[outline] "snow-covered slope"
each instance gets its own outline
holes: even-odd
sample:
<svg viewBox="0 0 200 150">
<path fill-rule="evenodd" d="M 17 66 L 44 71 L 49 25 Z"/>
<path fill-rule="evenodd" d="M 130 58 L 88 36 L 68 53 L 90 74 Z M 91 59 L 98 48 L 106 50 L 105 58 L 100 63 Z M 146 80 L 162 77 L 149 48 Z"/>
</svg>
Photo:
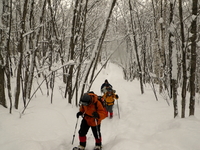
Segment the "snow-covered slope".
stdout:
<svg viewBox="0 0 200 150">
<path fill-rule="evenodd" d="M 120 119 L 118 112 L 117 103 L 115 103 L 113 119 L 106 118 L 106 119 L 102 121 L 101 129 L 103 141 L 103 149 L 106 150 L 174 150 L 200 150 L 200 107 L 197 103 L 195 114 L 195 117 L 188 117 L 184 119 L 179 118 L 173 119 L 173 106 L 170 100 L 170 107 L 159 94 L 157 102 L 149 85 L 145 85 L 145 93 L 141 95 L 139 81 L 126 82 L 123 78 L 122 70 L 117 66 L 113 64 L 109 64 L 100 74 L 94 83 L 91 90 L 100 95 L 100 87 L 106 78 L 113 86 L 119 96 L 118 107 L 119 105 Z M 22 109 L 18 110 L 14 110 L 12 114 L 8 114 L 9 110 L 0 106 L 0 150 L 71 150 L 73 147 L 78 145 L 78 131 L 81 119 L 78 120 L 78 127 L 75 136 L 74 144 L 72 145 L 72 139 L 75 129 L 75 125 L 77 120 L 75 116 L 78 108 L 73 105 L 67 104 L 67 100 L 62 98 L 61 93 L 63 92 L 61 86 L 65 87 L 57 80 L 57 86 L 55 90 L 53 104 L 50 104 L 50 97 L 47 97 L 38 92 L 31 102 L 21 119 L 19 113 Z M 88 134 L 87 150 L 92 150 L 94 144 L 94 140 L 91 130 Z"/>
</svg>

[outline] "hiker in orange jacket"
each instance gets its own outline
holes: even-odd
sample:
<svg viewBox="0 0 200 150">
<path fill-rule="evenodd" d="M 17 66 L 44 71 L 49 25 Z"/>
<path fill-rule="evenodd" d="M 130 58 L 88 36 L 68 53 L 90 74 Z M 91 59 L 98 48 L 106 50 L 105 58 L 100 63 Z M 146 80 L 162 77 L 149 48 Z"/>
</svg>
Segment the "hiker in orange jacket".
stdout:
<svg viewBox="0 0 200 150">
<path fill-rule="evenodd" d="M 103 97 L 106 102 L 107 115 L 108 117 L 108 112 L 110 114 L 110 118 L 114 117 L 113 116 L 113 107 L 115 99 L 118 99 L 120 97 L 116 94 L 115 94 L 114 90 L 112 88 L 108 88 L 107 92 L 103 95 Z"/>
<path fill-rule="evenodd" d="M 91 127 L 93 134 L 95 138 L 95 149 L 101 149 L 102 143 L 101 133 L 100 130 L 101 122 L 105 117 L 106 119 L 106 114 L 104 109 L 100 101 L 97 100 L 98 96 L 92 92 L 88 92 L 90 93 L 86 93 L 81 97 L 80 101 L 81 107 L 80 105 L 80 110 L 76 115 L 78 119 L 80 115 L 81 116 L 83 117 L 80 127 L 79 134 L 79 140 L 80 144 L 78 147 L 79 150 L 84 150 L 86 146 L 86 135 L 90 127 Z"/>
</svg>

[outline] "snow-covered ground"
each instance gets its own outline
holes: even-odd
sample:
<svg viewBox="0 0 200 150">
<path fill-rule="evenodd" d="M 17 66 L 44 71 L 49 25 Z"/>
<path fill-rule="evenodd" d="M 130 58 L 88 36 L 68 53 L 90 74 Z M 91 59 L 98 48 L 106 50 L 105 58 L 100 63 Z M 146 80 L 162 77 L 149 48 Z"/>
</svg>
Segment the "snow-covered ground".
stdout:
<svg viewBox="0 0 200 150">
<path fill-rule="evenodd" d="M 128 82 L 123 79 L 122 71 L 117 65 L 109 64 L 105 70 L 103 70 L 94 83 L 92 89 L 96 94 L 100 95 L 100 87 L 106 78 L 113 86 L 119 96 L 119 101 L 120 119 L 118 114 L 117 103 L 115 103 L 114 112 L 114 118 L 112 119 L 107 118 L 102 121 L 101 129 L 103 141 L 103 149 L 106 150 L 200 150 L 200 106 L 197 101 L 195 113 L 195 117 L 188 117 L 188 105 L 186 112 L 187 117 L 184 119 L 179 118 L 173 119 L 173 105 L 171 100 L 169 106 L 162 96 L 158 94 L 158 102 L 155 98 L 151 88 L 148 84 L 145 87 L 145 94 L 141 95 L 139 82 L 137 81 Z M 74 144 L 72 146 L 72 140 L 74 133 L 77 120 L 76 115 L 78 108 L 74 105 L 67 104 L 67 100 L 62 97 L 64 89 L 60 88 L 65 86 L 56 80 L 57 85 L 55 90 L 53 104 L 50 104 L 50 97 L 46 97 L 45 94 L 43 96 L 39 90 L 35 96 L 31 101 L 24 115 L 20 118 L 20 112 L 23 108 L 21 104 L 19 110 L 13 109 L 13 113 L 9 115 L 9 110 L 0 106 L 0 150 L 70 150 L 79 143 L 78 138 L 78 131 L 81 119 L 78 119 L 78 127 L 75 134 Z M 88 132 L 87 139 L 87 150 L 91 150 L 94 146 L 94 139 L 91 131 Z M 45 88 L 42 88 L 43 92 L 45 92 Z M 180 104 L 180 97 L 179 99 L 179 106 Z"/>
</svg>

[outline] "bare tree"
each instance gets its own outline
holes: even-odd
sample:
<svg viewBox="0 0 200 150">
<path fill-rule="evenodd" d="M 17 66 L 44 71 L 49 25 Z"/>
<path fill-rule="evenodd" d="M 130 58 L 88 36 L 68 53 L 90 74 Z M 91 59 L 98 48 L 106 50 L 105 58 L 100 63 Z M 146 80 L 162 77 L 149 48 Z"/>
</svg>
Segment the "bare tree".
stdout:
<svg viewBox="0 0 200 150">
<path fill-rule="evenodd" d="M 3 53 L 5 53 L 6 49 L 5 50 L 6 45 L 5 45 L 7 37 L 7 35 L 6 30 L 5 30 L 8 25 L 7 22 L 8 24 L 8 19 L 6 15 L 3 13 L 7 13 L 7 11 L 9 4 L 8 6 L 8 1 L 2 0 L 0 2 L 0 3 L 2 9 L 0 9 L 0 27 L 1 25 L 0 32 L 0 105 L 2 105 L 2 106 L 7 108 L 7 105 L 5 95 L 5 79 L 4 75 L 5 71 L 5 64 Z"/>
<path fill-rule="evenodd" d="M 80 48 L 80 53 L 78 63 L 76 76 L 74 89 L 76 93 L 75 98 L 76 98 L 75 102 L 76 100 L 75 104 L 76 102 L 76 106 L 78 106 L 78 94 L 80 83 L 81 78 L 79 77 L 81 77 L 81 73 L 82 65 L 83 60 L 86 49 L 85 37 L 86 24 L 88 10 L 87 6 L 88 8 L 88 0 L 86 0 L 82 15 L 82 23 L 83 21 L 82 27 L 83 25 L 82 29 L 81 33 L 82 33 L 81 37 Z"/>
<path fill-rule="evenodd" d="M 186 61 L 186 50 L 184 42 L 185 43 L 184 23 L 183 22 L 183 16 L 182 12 L 183 14 L 182 7 L 182 0 L 179 0 L 179 14 L 181 29 L 180 33 L 181 35 L 181 43 L 182 59 L 182 73 L 183 71 L 182 76 L 183 80 L 182 89 L 182 106 L 181 117 L 184 118 L 185 116 L 185 112 L 186 98 L 186 94 L 187 78 L 187 72 L 186 68 L 187 68 L 186 64 L 187 66 Z"/>
<path fill-rule="evenodd" d="M 131 42 L 133 42 L 134 47 L 136 54 L 138 69 L 139 74 L 140 82 L 141 93 L 143 94 L 144 92 L 143 81 L 142 76 L 143 78 L 142 71 L 142 70 L 139 57 L 138 48 L 135 29 L 136 28 L 135 23 L 133 20 L 134 19 L 133 16 L 133 10 L 132 5 L 130 0 L 129 1 L 129 5 L 131 20 L 131 27 L 133 39 Z"/>
<path fill-rule="evenodd" d="M 193 18 L 191 25 L 191 31 L 192 35 L 191 40 L 191 61 L 190 78 L 190 100 L 189 109 L 190 107 L 189 116 L 194 115 L 195 111 L 195 97 L 196 91 L 195 84 L 196 68 L 196 49 L 197 45 L 196 41 L 197 37 L 197 21 L 198 5 L 198 0 L 193 0 L 192 3 L 192 17 L 193 15 L 192 20 Z"/>
<path fill-rule="evenodd" d="M 21 86 L 20 82 L 22 77 L 22 73 L 21 69 L 22 71 L 23 56 L 23 52 L 24 48 L 23 43 L 24 45 L 24 39 L 23 35 L 25 32 L 26 20 L 27 10 L 28 4 L 28 0 L 25 0 L 24 3 L 22 10 L 21 23 L 20 21 L 21 28 L 21 32 L 19 34 L 19 41 L 17 47 L 17 49 L 19 53 L 19 59 L 17 71 L 16 85 L 15 100 L 15 108 L 18 109 L 19 99 L 21 88 L 20 90 Z M 21 11 L 20 9 L 19 11 Z"/>
<path fill-rule="evenodd" d="M 8 11 L 10 12 L 9 15 L 8 19 L 7 28 L 9 29 L 7 34 L 8 34 L 7 42 L 6 47 L 6 59 L 5 72 L 7 79 L 7 83 L 8 95 L 10 102 L 10 113 L 12 113 L 12 104 L 13 106 L 12 102 L 13 104 L 12 100 L 11 85 L 12 68 L 11 64 L 10 49 L 11 36 L 12 22 L 12 9 L 11 4 L 12 6 L 12 0 L 10 0 L 9 3 L 10 4 L 6 6 L 9 6 Z"/>
<path fill-rule="evenodd" d="M 7 108 L 5 95 L 5 91 L 4 88 L 5 90 L 4 79 L 4 70 L 5 70 L 3 65 L 4 63 L 2 55 L 0 53 L 0 65 L 1 63 L 0 68 L 0 80 L 3 82 L 0 82 L 0 105 L 1 105 Z M 0 31 L 1 33 L 1 29 Z M 2 41 L 2 38 L 1 39 Z"/>
<path fill-rule="evenodd" d="M 5 90 L 4 79 L 4 71 L 5 69 L 3 63 L 4 65 L 4 61 L 1 52 L 0 54 L 0 81 L 1 79 L 0 86 L 0 105 L 1 105 L 7 108 L 5 95 L 5 91 L 4 88 Z M 0 45 L 2 45 L 3 39 L 2 41 L 2 37 L 0 37 L 0 38 L 2 42 L 0 42 Z M 0 30 L 0 35 L 2 35 L 2 30 Z M 2 48 L 0 48 L 0 51 L 2 51 Z M 0 46 L 1 47 L 2 47 L 4 46 Z"/>
<path fill-rule="evenodd" d="M 170 75 L 172 95 L 173 100 L 174 114 L 174 118 L 178 116 L 178 111 L 177 94 L 178 94 L 177 91 L 178 86 L 177 85 L 177 71 L 176 73 L 177 67 L 177 63 L 176 58 L 177 60 L 176 55 L 177 53 L 175 47 L 173 50 L 173 48 L 175 45 L 173 41 L 173 39 L 172 41 L 174 35 L 173 35 L 171 31 L 169 34 L 169 57 L 170 61 L 168 62 L 170 62 L 169 66 L 170 70 Z M 172 26 L 173 22 L 173 17 L 174 13 L 173 11 L 174 5 L 171 1 L 170 4 L 170 10 L 169 21 L 169 25 Z"/>
<path fill-rule="evenodd" d="M 95 59 L 99 59 L 99 54 L 101 50 L 102 46 L 107 30 L 110 20 L 110 18 L 116 2 L 116 0 L 112 0 L 110 6 L 109 11 L 108 9 L 108 14 L 105 19 L 105 21 L 102 25 L 101 32 L 100 30 L 99 35 L 97 39 L 93 50 L 92 55 L 90 62 L 87 67 L 86 70 L 86 74 L 83 80 L 84 82 L 81 92 L 81 94 L 83 94 L 85 89 L 85 83 L 87 82 L 90 71 L 95 61 Z M 94 68 L 96 68 L 96 65 L 94 65 Z"/>
<path fill-rule="evenodd" d="M 73 17 L 71 31 L 71 35 L 69 47 L 69 60 L 74 60 L 75 50 L 76 43 L 77 41 L 79 28 L 80 18 L 80 12 L 78 8 L 79 7 L 81 7 L 82 0 L 81 1 L 77 0 L 75 2 L 75 4 L 73 13 Z M 73 97 L 72 89 L 73 73 L 74 65 L 70 65 L 72 66 L 69 66 L 68 71 L 67 83 L 66 84 L 65 97 L 66 97 L 68 93 L 68 102 L 71 103 L 72 101 L 72 95 Z"/>
</svg>

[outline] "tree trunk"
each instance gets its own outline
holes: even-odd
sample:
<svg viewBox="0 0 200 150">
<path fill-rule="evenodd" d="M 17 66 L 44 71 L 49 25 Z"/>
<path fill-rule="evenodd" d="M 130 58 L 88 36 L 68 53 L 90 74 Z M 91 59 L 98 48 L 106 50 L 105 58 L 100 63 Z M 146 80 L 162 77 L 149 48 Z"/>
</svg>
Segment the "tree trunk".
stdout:
<svg viewBox="0 0 200 150">
<path fill-rule="evenodd" d="M 181 118 L 185 118 L 185 113 L 186 97 L 186 92 L 187 80 L 186 59 L 186 50 L 184 44 L 185 42 L 184 31 L 183 16 L 182 11 L 183 13 L 182 8 L 182 0 L 179 0 L 179 13 L 181 28 L 180 35 L 181 33 L 181 43 L 182 59 L 182 69 L 183 75 L 182 73 L 183 80 L 182 78 L 183 82 L 182 80 L 183 83 L 182 88 L 182 103 Z"/>
<path fill-rule="evenodd" d="M 82 18 L 82 23 L 83 21 L 82 27 L 83 25 L 82 30 L 80 49 L 79 61 L 78 65 L 79 64 L 77 68 L 77 72 L 75 82 L 74 86 L 75 84 L 74 90 L 76 90 L 75 93 L 75 100 L 76 98 L 75 103 L 77 107 L 79 102 L 78 96 L 79 98 L 78 93 L 80 92 L 78 92 L 80 84 L 81 78 L 80 80 L 81 74 L 80 75 L 82 67 L 82 63 L 83 61 L 85 50 L 86 52 L 85 37 L 86 23 L 87 17 L 86 19 L 87 15 L 87 13 L 88 9 L 87 11 L 88 4 L 88 0 L 86 0 L 85 5 L 83 10 L 84 10 Z"/>
<path fill-rule="evenodd" d="M 178 116 L 178 110 L 177 97 L 177 80 L 173 79 L 172 80 L 172 91 L 173 99 L 174 113 L 174 118 Z"/>
<path fill-rule="evenodd" d="M 177 53 L 173 47 L 174 45 L 175 47 L 175 45 L 172 39 L 174 35 L 170 32 L 169 35 L 169 62 L 170 78 L 170 87 L 171 91 L 170 93 L 172 94 L 170 94 L 173 99 L 174 114 L 174 118 L 178 116 L 178 111 L 177 94 L 178 94 L 177 91 L 177 74 L 176 70 L 178 69 L 177 60 L 176 62 L 177 58 L 176 57 Z M 174 5 L 171 1 L 170 6 L 170 13 L 169 17 L 170 19 L 169 25 L 171 26 L 173 23 L 173 7 Z"/>
<path fill-rule="evenodd" d="M 9 67 L 8 63 L 9 61 L 9 57 L 8 42 L 9 40 L 7 36 L 8 36 L 9 33 L 9 37 L 10 35 L 10 28 L 9 28 L 10 24 L 10 20 L 9 20 L 11 15 L 4 15 L 6 14 L 10 14 L 9 11 L 9 1 L 3 0 L 1 0 L 0 3 L 1 7 L 2 6 L 0 10 L 0 27 L 1 25 L 0 32 L 0 105 L 4 106 L 3 107 L 7 108 L 7 106 L 5 94 L 5 76 L 3 75 L 7 75 L 8 72 L 9 74 L 11 73 L 7 71 L 10 69 L 8 69 Z M 9 95 L 10 90 L 9 85 L 10 87 L 10 80 L 9 75 L 7 79 L 7 84 L 9 97 L 10 99 L 10 93 Z M 7 31 L 5 30 L 9 29 L 8 34 Z M 4 54 L 6 54 L 6 58 L 4 55 Z M 12 103 L 10 103 L 11 105 L 12 107 Z M 4 56 L 5 57 L 5 61 L 4 58 Z M 10 112 L 11 114 L 11 109 Z"/>
<path fill-rule="evenodd" d="M 37 47 L 36 44 L 35 36 L 35 32 L 34 32 L 29 35 L 29 49 L 31 50 L 30 55 L 31 53 L 30 58 L 32 58 L 28 60 L 30 63 L 28 76 L 27 81 L 28 81 L 27 84 L 27 89 L 26 89 L 27 91 L 25 95 L 25 99 L 30 98 L 32 87 L 33 78 L 35 66 L 35 60 Z M 34 26 L 35 22 L 34 11 L 35 5 L 34 7 L 35 1 L 33 0 L 31 3 L 31 10 L 29 19 L 30 21 L 30 29 L 34 31 Z"/>
<path fill-rule="evenodd" d="M 19 42 L 17 47 L 19 54 L 19 61 L 17 71 L 16 85 L 15 98 L 15 108 L 18 109 L 19 99 L 21 85 L 20 87 L 21 74 L 22 76 L 21 72 L 23 59 L 23 35 L 25 32 L 26 17 L 27 13 L 28 0 L 25 0 L 24 3 L 23 10 L 23 14 L 21 20 L 21 29 Z"/>
<path fill-rule="evenodd" d="M 165 86 L 164 82 L 165 84 L 167 80 L 166 79 L 165 73 L 166 61 L 165 50 L 166 52 L 165 47 L 165 26 L 164 28 L 165 24 L 165 13 L 162 12 L 165 12 L 166 8 L 165 5 L 165 1 L 164 3 L 164 7 L 163 4 L 163 0 L 161 0 L 160 3 L 161 7 L 160 12 L 161 16 L 160 16 L 163 21 L 161 22 L 160 23 L 160 31 L 161 29 L 160 34 L 161 34 L 160 37 L 161 41 L 160 48 L 160 56 L 161 62 L 160 71 L 159 76 L 160 74 L 160 89 L 159 89 L 160 91 L 158 92 L 162 93 L 163 91 L 163 86 L 164 88 L 163 83 Z"/>
<path fill-rule="evenodd" d="M 116 1 L 117 0 L 113 0 L 111 3 L 111 6 L 109 10 L 108 10 L 109 12 L 107 17 L 106 18 L 105 23 L 103 23 L 102 28 L 102 30 L 98 33 L 100 33 L 98 38 L 95 44 L 93 51 L 91 60 L 86 69 L 86 75 L 83 80 L 84 82 L 81 93 L 81 95 L 83 94 L 85 89 L 85 85 L 87 81 L 89 74 L 95 60 L 95 58 L 99 55 L 97 55 L 98 53 L 101 49 L 103 42 L 104 41 L 107 30 L 110 20 L 111 14 L 112 16 L 112 11 L 115 5 Z"/>
<path fill-rule="evenodd" d="M 4 63 L 3 58 L 1 54 L 1 52 L 0 54 L 0 105 L 1 105 L 6 108 L 7 108 L 5 94 L 5 89 L 4 91 L 5 87 L 4 82 L 5 82 L 4 77 L 4 69 L 3 65 Z M 3 44 L 1 41 L 0 44 L 0 53 L 1 51 L 3 51 L 2 47 L 4 46 L 1 46 Z M 1 34 L 2 32 L 2 30 L 0 28 L 0 35 L 3 35 Z M 0 38 L 2 42 L 2 38 L 0 36 Z"/>
<path fill-rule="evenodd" d="M 196 45 L 197 31 L 197 18 L 198 4 L 198 0 L 193 0 L 192 11 L 192 15 L 196 18 L 193 18 L 191 25 L 191 35 L 192 33 L 191 42 L 191 61 L 190 78 L 190 100 L 189 109 L 190 109 L 189 113 L 190 117 L 192 115 L 194 115 L 195 111 L 195 92 L 196 94 L 195 85 L 195 77 L 196 73 L 195 75 L 196 69 L 196 51 L 197 43 Z"/>
<path fill-rule="evenodd" d="M 169 40 L 168 38 L 169 44 L 169 71 L 170 85 L 170 98 L 174 97 L 172 95 L 172 50 L 173 44 L 171 39 L 173 36 L 173 35 L 170 31 L 169 36 Z M 172 2 L 170 2 L 170 9 L 169 22 L 169 26 L 171 26 L 173 22 L 172 23 L 173 19 L 173 6 L 174 6 Z"/>
<path fill-rule="evenodd" d="M 70 55 L 69 59 L 72 60 L 74 60 L 75 48 L 75 43 L 77 23 L 79 20 L 77 19 L 78 15 L 78 6 L 81 2 L 78 0 L 76 0 L 74 10 L 72 24 L 71 31 L 71 35 L 69 47 L 69 51 Z M 70 65 L 68 71 L 69 71 L 68 74 L 66 87 L 65 98 L 68 93 L 68 103 L 72 103 L 72 95 L 73 97 L 72 90 L 72 83 L 73 73 L 74 65 Z"/>
<path fill-rule="evenodd" d="M 12 22 L 12 7 L 10 7 L 10 13 L 9 18 L 8 29 L 9 27 L 7 42 L 6 58 L 6 66 L 5 70 L 6 68 L 5 74 L 6 72 L 7 82 L 8 95 L 10 102 L 10 113 L 12 113 L 12 105 L 13 107 L 12 100 L 11 85 L 12 68 L 11 64 L 10 51 L 10 40 L 11 36 Z M 10 2 L 9 6 L 11 6 L 12 2 L 12 0 L 10 0 Z"/>
<path fill-rule="evenodd" d="M 143 81 L 142 77 L 143 78 L 141 65 L 140 62 L 139 58 L 138 49 L 137 43 L 135 30 L 134 27 L 133 17 L 132 13 L 133 9 L 132 8 L 131 1 L 129 0 L 129 5 L 131 20 L 131 24 L 133 35 L 133 41 L 132 41 L 134 44 L 134 46 L 136 54 L 137 61 L 138 65 L 138 69 L 139 73 L 140 83 L 141 92 L 143 95 L 144 92 Z"/>
<path fill-rule="evenodd" d="M 154 38 L 155 41 L 153 42 L 157 42 L 155 44 L 154 52 L 153 56 L 155 60 L 154 59 L 155 64 L 154 65 L 155 71 L 154 71 L 157 77 L 158 78 L 154 81 L 159 84 L 159 92 L 163 91 L 162 90 L 162 84 L 161 84 L 162 82 L 160 81 L 160 77 L 162 77 L 162 74 L 160 74 L 162 69 L 161 68 L 163 64 L 160 63 L 162 63 L 160 58 L 162 58 L 161 49 L 161 45 L 159 39 L 159 37 L 157 23 L 158 18 L 157 13 L 158 15 L 157 10 L 158 12 L 157 7 L 157 5 L 159 1 L 153 0 L 152 1 L 153 16 L 153 20 Z"/>
</svg>

